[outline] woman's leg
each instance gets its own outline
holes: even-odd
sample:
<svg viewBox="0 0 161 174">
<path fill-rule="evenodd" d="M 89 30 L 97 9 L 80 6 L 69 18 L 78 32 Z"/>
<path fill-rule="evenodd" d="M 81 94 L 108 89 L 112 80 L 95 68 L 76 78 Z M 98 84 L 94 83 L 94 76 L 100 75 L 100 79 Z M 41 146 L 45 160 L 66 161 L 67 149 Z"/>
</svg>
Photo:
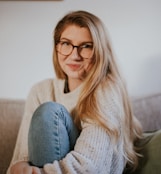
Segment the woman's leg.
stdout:
<svg viewBox="0 0 161 174">
<path fill-rule="evenodd" d="M 63 158 L 69 151 L 73 149 L 77 138 L 78 138 L 79 134 L 79 132 L 74 124 L 72 119 L 70 115 L 63 105 L 53 102 L 46 102 L 38 107 L 37 109 L 34 113 L 31 122 L 29 130 L 28 141 L 29 161 L 32 165 L 40 167 L 44 167 L 42 166 L 47 163 L 51 163 L 55 160 L 59 160 Z"/>
</svg>

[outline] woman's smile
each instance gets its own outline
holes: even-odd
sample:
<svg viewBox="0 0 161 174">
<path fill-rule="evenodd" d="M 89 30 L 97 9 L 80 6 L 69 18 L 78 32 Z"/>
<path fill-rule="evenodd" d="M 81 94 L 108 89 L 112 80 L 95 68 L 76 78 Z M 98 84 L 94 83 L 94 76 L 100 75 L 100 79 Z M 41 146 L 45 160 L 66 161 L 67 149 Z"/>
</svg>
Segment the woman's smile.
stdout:
<svg viewBox="0 0 161 174">
<path fill-rule="evenodd" d="M 67 64 L 67 65 L 70 69 L 74 71 L 78 71 L 81 67 L 81 65 L 79 64 Z"/>
</svg>

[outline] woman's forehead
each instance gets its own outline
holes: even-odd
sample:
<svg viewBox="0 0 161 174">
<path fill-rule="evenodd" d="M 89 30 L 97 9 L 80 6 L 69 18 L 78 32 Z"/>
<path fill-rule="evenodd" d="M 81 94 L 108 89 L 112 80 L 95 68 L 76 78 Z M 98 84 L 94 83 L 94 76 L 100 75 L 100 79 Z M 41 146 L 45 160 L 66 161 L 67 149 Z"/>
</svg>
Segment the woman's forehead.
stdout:
<svg viewBox="0 0 161 174">
<path fill-rule="evenodd" d="M 88 42 L 92 42 L 92 39 L 91 34 L 88 28 L 84 27 L 82 27 L 75 25 L 68 25 L 63 31 L 61 35 L 61 39 L 67 39 L 73 41 L 77 41 Z"/>
</svg>

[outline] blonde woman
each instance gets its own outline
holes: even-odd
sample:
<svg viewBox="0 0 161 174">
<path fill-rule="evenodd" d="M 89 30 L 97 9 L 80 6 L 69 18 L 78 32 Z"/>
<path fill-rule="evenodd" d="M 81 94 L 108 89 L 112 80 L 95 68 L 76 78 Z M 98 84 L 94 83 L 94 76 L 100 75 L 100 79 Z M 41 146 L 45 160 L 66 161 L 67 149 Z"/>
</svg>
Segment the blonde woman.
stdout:
<svg viewBox="0 0 161 174">
<path fill-rule="evenodd" d="M 110 43 L 103 24 L 97 16 L 85 11 L 74 11 L 64 16 L 58 23 L 54 32 L 54 45 L 53 58 L 54 66 L 57 78 L 45 80 L 37 84 L 32 88 L 27 100 L 25 111 L 12 161 L 7 174 L 39 174 L 41 173 L 50 174 L 121 174 L 127 164 L 135 168 L 138 161 L 138 154 L 134 145 L 141 135 L 141 128 L 139 123 L 133 115 L 125 86 L 120 74 L 114 58 Z"/>
</svg>

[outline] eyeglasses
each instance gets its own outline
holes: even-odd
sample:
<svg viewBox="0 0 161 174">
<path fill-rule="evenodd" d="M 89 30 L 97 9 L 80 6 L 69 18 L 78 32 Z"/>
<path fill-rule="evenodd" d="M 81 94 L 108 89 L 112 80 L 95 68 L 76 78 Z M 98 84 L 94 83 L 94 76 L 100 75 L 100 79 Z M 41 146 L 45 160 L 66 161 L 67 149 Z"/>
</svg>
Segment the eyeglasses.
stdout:
<svg viewBox="0 0 161 174">
<path fill-rule="evenodd" d="M 93 44 L 89 42 L 90 43 L 84 43 L 78 46 L 76 46 L 67 41 L 59 41 L 57 45 L 56 46 L 56 50 L 61 54 L 65 56 L 67 56 L 71 54 L 74 48 L 78 48 L 77 49 L 79 56 L 81 56 L 83 58 L 92 58 L 93 54 Z"/>
</svg>

